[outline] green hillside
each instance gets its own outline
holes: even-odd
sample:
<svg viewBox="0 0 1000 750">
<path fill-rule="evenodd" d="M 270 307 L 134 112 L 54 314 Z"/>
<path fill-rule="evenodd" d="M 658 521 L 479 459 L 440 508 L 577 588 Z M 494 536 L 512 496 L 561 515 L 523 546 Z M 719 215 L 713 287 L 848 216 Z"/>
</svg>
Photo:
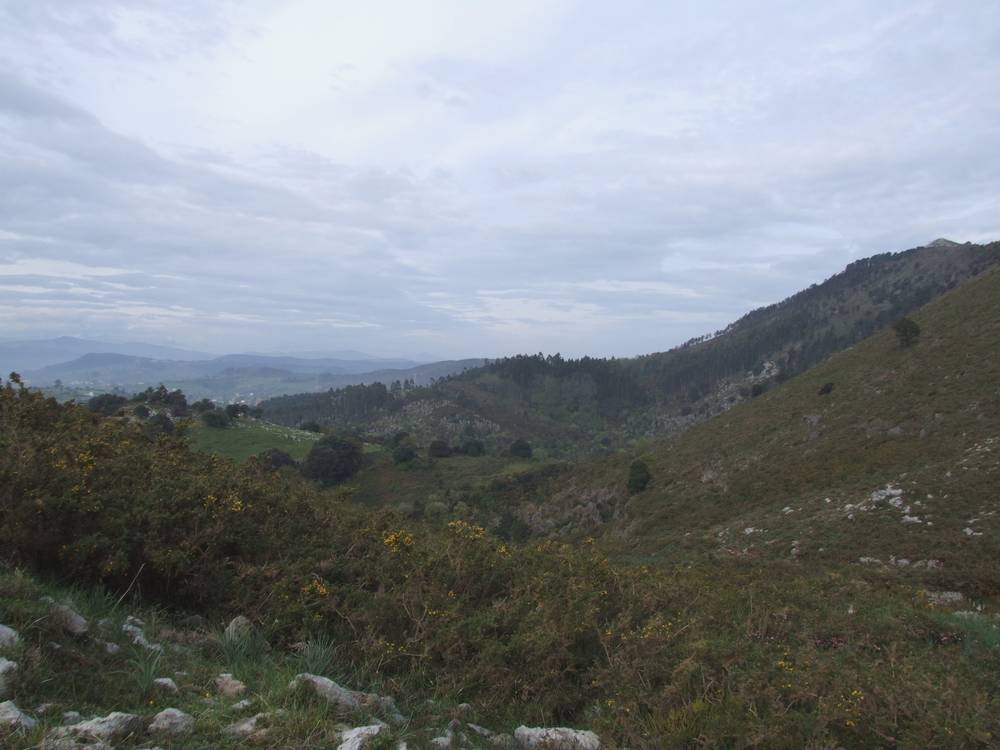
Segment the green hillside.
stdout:
<svg viewBox="0 0 1000 750">
<path fill-rule="evenodd" d="M 192 420 L 188 430 L 192 446 L 199 451 L 218 454 L 238 461 L 242 461 L 267 449 L 277 449 L 287 453 L 297 460 L 304 459 L 312 445 L 319 436 L 314 433 L 273 424 L 262 420 L 244 416 L 232 422 L 230 426 L 224 429 L 207 427 L 197 420 Z"/>
<path fill-rule="evenodd" d="M 509 357 L 442 379 L 431 386 L 391 392 L 381 384 L 271 399 L 260 404 L 269 420 L 294 426 L 308 419 L 338 429 L 358 429 L 386 434 L 405 429 L 426 442 L 439 437 L 474 436 L 501 450 L 515 438 L 526 437 L 553 450 L 589 452 L 682 430 L 793 377 L 972 278 L 1000 264 L 1000 242 L 986 245 L 934 246 L 878 255 L 851 263 L 844 271 L 779 303 L 755 310 L 720 331 L 692 340 L 672 350 L 629 359 L 565 359 L 557 354 Z"/>
<path fill-rule="evenodd" d="M 672 558 L 694 552 L 789 556 L 795 541 L 800 558 L 941 560 L 944 578 L 957 569 L 997 591 L 998 572 L 992 562 L 1000 558 L 1000 499 L 995 492 L 1000 480 L 1000 274 L 992 272 L 913 315 L 923 331 L 916 346 L 901 347 L 890 329 L 882 332 L 781 387 L 646 452 L 655 486 L 632 500 L 620 528 L 631 548 Z M 872 493 L 889 486 L 903 490 L 899 496 L 872 500 Z M 826 383 L 834 384 L 831 393 L 819 395 Z M 749 527 L 763 531 L 744 534 Z"/>
</svg>

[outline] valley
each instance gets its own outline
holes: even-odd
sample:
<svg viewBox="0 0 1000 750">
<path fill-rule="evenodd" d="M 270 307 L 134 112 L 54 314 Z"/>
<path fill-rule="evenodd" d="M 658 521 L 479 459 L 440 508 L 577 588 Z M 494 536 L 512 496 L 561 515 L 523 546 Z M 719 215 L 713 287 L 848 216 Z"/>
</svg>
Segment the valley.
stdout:
<svg viewBox="0 0 1000 750">
<path fill-rule="evenodd" d="M 564 360 L 557 356 L 501 359 L 425 385 L 362 385 L 226 409 L 161 387 L 127 398 L 63 404 L 12 379 L 0 393 L 1 539 L 9 561 L 0 581 L 0 623 L 19 633 L 1 652 L 16 667 L 6 689 L 32 723 L 17 741 L 54 748 L 62 711 L 133 716 L 117 747 L 239 747 L 334 747 L 350 731 L 374 727 L 368 747 L 530 747 L 526 727 L 578 727 L 552 747 L 613 747 L 989 747 L 1000 734 L 995 675 L 1000 667 L 1000 431 L 1000 245 L 928 248 L 857 264 L 843 274 L 680 349 L 633 360 Z M 89 631 L 75 635 L 49 613 L 59 604 L 83 613 Z M 373 697 L 340 703 L 323 698 L 323 678 Z M 138 617 L 163 654 L 127 642 L 129 617 Z M 175 735 L 156 728 L 168 706 L 191 718 L 191 728 Z M 691 387 L 670 386 L 692 368 L 701 373 Z M 223 674 L 244 685 L 238 696 L 225 694 Z M 237 637 L 224 628 L 236 616 L 247 618 Z M 175 683 L 165 694 L 153 677 Z"/>
</svg>

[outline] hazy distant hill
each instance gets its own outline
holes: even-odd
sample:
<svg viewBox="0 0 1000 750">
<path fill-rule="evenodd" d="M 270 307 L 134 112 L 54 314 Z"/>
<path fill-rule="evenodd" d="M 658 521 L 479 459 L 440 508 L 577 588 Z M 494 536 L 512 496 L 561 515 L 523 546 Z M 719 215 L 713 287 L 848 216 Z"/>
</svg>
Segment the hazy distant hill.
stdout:
<svg viewBox="0 0 1000 750">
<path fill-rule="evenodd" d="M 192 399 L 208 397 L 219 401 L 240 400 L 254 401 L 282 394 L 320 391 L 376 381 L 410 380 L 419 385 L 427 385 L 434 379 L 458 373 L 467 368 L 482 365 L 482 359 L 437 362 L 422 364 L 403 359 L 343 359 L 325 358 L 317 359 L 251 354 L 234 354 L 197 361 L 167 360 L 111 353 L 90 353 L 69 361 L 23 372 L 26 381 L 36 387 L 45 387 L 59 380 L 66 388 L 134 392 L 162 383 L 171 388 L 180 388 Z"/>
<path fill-rule="evenodd" d="M 5 373 L 12 371 L 25 372 L 72 360 L 87 354 L 101 352 L 136 357 L 191 361 L 209 359 L 214 355 L 202 352 L 167 346 L 137 342 L 115 343 L 77 338 L 68 336 L 41 340 L 6 341 L 0 343 L 0 369 Z"/>
</svg>

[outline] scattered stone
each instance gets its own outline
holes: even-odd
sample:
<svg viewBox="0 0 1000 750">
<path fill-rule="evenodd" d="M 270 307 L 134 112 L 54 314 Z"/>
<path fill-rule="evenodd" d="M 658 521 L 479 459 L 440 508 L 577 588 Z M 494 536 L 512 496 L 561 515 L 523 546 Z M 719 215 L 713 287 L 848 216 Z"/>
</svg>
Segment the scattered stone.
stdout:
<svg viewBox="0 0 1000 750">
<path fill-rule="evenodd" d="M 243 641 L 249 639 L 252 634 L 253 626 L 249 619 L 242 615 L 238 615 L 231 620 L 224 631 L 224 639 L 232 641 Z"/>
<path fill-rule="evenodd" d="M 232 674 L 228 673 L 222 673 L 215 680 L 215 684 L 218 691 L 221 695 L 227 698 L 233 698 L 245 692 L 246 688 L 245 684 L 241 681 L 234 678 Z"/>
<path fill-rule="evenodd" d="M 267 733 L 267 729 L 258 727 L 258 724 L 269 718 L 270 714 L 266 713 L 259 713 L 253 716 L 234 723 L 225 728 L 225 732 L 230 735 L 244 739 L 257 738 L 261 738 Z"/>
<path fill-rule="evenodd" d="M 237 711 L 242 711 L 247 709 L 251 707 L 254 702 L 250 699 L 243 699 L 232 705 L 230 709 Z"/>
<path fill-rule="evenodd" d="M 472 723 L 468 723 L 467 725 L 469 729 L 479 736 L 486 738 L 490 738 L 496 735 L 494 732 L 486 728 Z"/>
<path fill-rule="evenodd" d="M 104 641 L 103 644 L 106 653 L 110 655 L 116 655 L 121 652 L 121 647 L 114 643 L 109 641 Z"/>
<path fill-rule="evenodd" d="M 20 710 L 13 701 L 6 701 L 0 704 L 0 727 L 6 727 L 16 729 L 32 730 L 36 725 L 36 721 Z"/>
<path fill-rule="evenodd" d="M 924 522 L 918 517 L 910 515 L 903 515 L 901 521 L 905 524 L 920 524 Z"/>
<path fill-rule="evenodd" d="M 962 593 L 954 591 L 926 591 L 924 594 L 929 603 L 936 606 L 946 606 L 959 604 L 965 599 Z"/>
<path fill-rule="evenodd" d="M 525 726 L 519 726 L 514 733 L 514 737 L 517 744 L 521 748 L 545 750 L 600 750 L 599 736 L 590 731 L 565 728 L 529 728 Z"/>
<path fill-rule="evenodd" d="M 859 563 L 866 565 L 882 565 L 881 559 L 877 558 L 868 556 L 864 556 L 859 558 Z"/>
<path fill-rule="evenodd" d="M 17 631 L 5 625 L 0 625 L 0 648 L 11 648 L 15 646 L 19 643 L 20 638 Z"/>
<path fill-rule="evenodd" d="M 177 736 L 190 734 L 193 730 L 195 721 L 191 715 L 174 708 L 167 708 L 157 714 L 148 728 L 148 732 L 170 736 Z"/>
<path fill-rule="evenodd" d="M 0 699 L 4 699 L 10 696 L 13 692 L 13 683 L 18 670 L 18 663 L 0 656 Z"/>
<path fill-rule="evenodd" d="M 54 614 L 57 621 L 65 632 L 77 637 L 83 637 L 87 635 L 89 631 L 89 626 L 86 619 L 66 604 L 57 604 L 53 610 Z"/>
<path fill-rule="evenodd" d="M 34 713 L 39 715 L 43 715 L 48 713 L 58 706 L 56 703 L 46 702 L 41 704 L 35 708 Z"/>
<path fill-rule="evenodd" d="M 151 643 L 147 638 L 144 632 L 145 623 L 140 619 L 132 616 L 128 616 L 122 626 L 122 631 L 128 636 L 132 643 L 150 651 L 160 652 L 164 651 L 162 645 L 155 643 Z"/>
<path fill-rule="evenodd" d="M 975 537 L 982 536 L 984 532 L 977 532 L 972 527 L 966 527 L 962 530 L 964 534 L 969 537 Z"/>
<path fill-rule="evenodd" d="M 141 718 L 133 714 L 118 712 L 113 712 L 104 717 L 99 717 L 67 726 L 55 728 L 46 739 L 59 740 L 67 739 L 79 741 L 102 742 L 112 743 L 120 741 L 142 730 L 144 726 Z"/>
<path fill-rule="evenodd" d="M 368 743 L 370 739 L 380 734 L 385 727 L 379 723 L 371 725 L 353 728 L 345 732 L 341 735 L 341 742 L 337 750 L 362 750 Z"/>
<path fill-rule="evenodd" d="M 166 677 L 153 679 L 153 687 L 164 692 L 176 694 L 180 691 L 174 680 Z"/>
<path fill-rule="evenodd" d="M 295 690 L 304 687 L 312 691 L 328 702 L 342 707 L 349 710 L 356 710 L 362 708 L 377 708 L 385 711 L 392 720 L 398 723 L 405 722 L 405 718 L 399 711 L 391 697 L 350 690 L 342 687 L 330 679 L 306 673 L 302 673 L 296 676 L 289 684 L 290 689 Z"/>
<path fill-rule="evenodd" d="M 67 711 L 62 714 L 62 725 L 70 725 L 78 723 L 82 720 L 82 715 L 76 711 Z"/>
<path fill-rule="evenodd" d="M 46 737 L 39 746 L 39 750 L 113 750 L 111 746 L 101 741 L 96 741 L 92 742 L 85 740 L 80 740 L 69 737 L 56 738 L 52 737 Z"/>
<path fill-rule="evenodd" d="M 489 739 L 489 743 L 495 747 L 510 748 L 514 747 L 514 737 L 509 734 L 498 734 Z"/>
<path fill-rule="evenodd" d="M 430 740 L 430 745 L 433 747 L 446 749 L 451 748 L 454 740 L 454 733 L 450 730 L 446 730 L 445 733 Z"/>
</svg>

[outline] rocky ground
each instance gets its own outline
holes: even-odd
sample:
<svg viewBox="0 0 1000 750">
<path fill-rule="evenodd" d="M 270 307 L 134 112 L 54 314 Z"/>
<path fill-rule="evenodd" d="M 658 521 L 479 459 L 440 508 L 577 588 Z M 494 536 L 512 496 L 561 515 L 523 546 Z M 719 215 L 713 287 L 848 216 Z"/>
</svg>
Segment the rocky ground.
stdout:
<svg viewBox="0 0 1000 750">
<path fill-rule="evenodd" d="M 0 616 L 16 619 L 0 626 L 0 748 L 47 750 L 109 750 L 113 748 L 169 749 L 230 747 L 374 749 L 379 748 L 535 748 L 551 750 L 595 750 L 603 745 L 597 734 L 585 730 L 551 727 L 488 728 L 470 703 L 448 704 L 425 701 L 408 704 L 405 712 L 391 696 L 349 688 L 329 677 L 297 669 L 330 667 L 330 656 L 319 643 L 301 643 L 290 654 L 273 653 L 247 618 L 235 617 L 222 632 L 213 633 L 198 616 L 168 625 L 156 611 L 141 617 L 114 608 L 96 620 L 84 615 L 72 600 L 45 595 L 28 600 L 5 601 Z M 26 593 L 36 593 L 34 582 L 17 572 Z M 66 665 L 76 665 L 78 673 L 66 674 Z"/>
</svg>

